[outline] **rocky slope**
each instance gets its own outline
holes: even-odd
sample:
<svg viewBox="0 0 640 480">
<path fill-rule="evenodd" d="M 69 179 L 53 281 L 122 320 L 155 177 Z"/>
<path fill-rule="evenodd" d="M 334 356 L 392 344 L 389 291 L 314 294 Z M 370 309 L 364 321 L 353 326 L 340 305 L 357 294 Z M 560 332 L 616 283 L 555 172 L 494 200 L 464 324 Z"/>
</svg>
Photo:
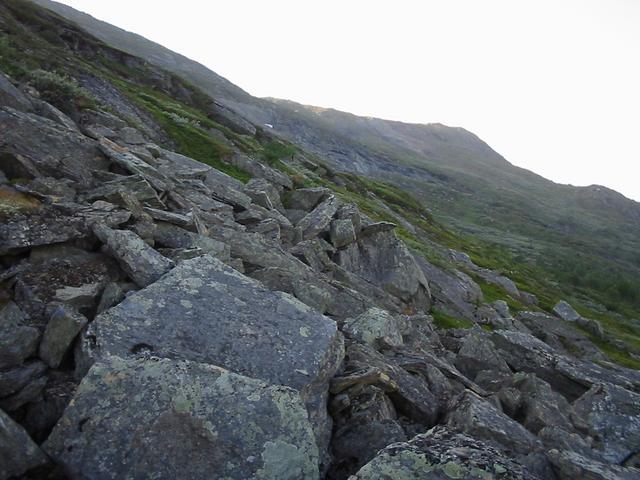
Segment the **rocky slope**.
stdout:
<svg viewBox="0 0 640 480">
<path fill-rule="evenodd" d="M 596 319 L 586 318 L 564 301 L 545 311 L 536 298 L 501 273 L 476 265 L 466 254 L 439 244 L 455 237 L 434 220 L 418 201 L 389 185 L 334 172 L 321 158 L 272 135 L 236 113 L 218 109 L 214 100 L 175 75 L 102 43 L 76 26 L 21 0 L 10 0 L 0 5 L 1 58 L 0 91 L 0 468 L 0 479 L 215 478 L 261 479 L 496 478 L 513 479 L 638 478 L 640 462 L 640 372 L 611 363 L 598 346 L 618 343 Z"/>
</svg>

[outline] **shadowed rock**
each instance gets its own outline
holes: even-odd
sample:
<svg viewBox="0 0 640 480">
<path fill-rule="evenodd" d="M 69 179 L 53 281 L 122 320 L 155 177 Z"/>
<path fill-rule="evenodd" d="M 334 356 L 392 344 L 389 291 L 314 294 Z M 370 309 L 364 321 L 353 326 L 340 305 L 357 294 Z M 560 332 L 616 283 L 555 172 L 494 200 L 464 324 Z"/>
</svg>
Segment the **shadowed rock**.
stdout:
<svg viewBox="0 0 640 480">
<path fill-rule="evenodd" d="M 19 476 L 31 469 L 42 465 L 47 462 L 47 457 L 31 439 L 23 427 L 14 422 L 7 414 L 0 410 L 0 479 L 3 480 Z"/>
</svg>

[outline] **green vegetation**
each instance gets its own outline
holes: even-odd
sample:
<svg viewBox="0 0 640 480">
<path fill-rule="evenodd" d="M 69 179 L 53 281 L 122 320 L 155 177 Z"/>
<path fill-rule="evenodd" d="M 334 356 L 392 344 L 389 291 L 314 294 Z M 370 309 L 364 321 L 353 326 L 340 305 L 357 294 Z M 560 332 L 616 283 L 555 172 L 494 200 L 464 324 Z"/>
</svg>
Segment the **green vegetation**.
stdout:
<svg viewBox="0 0 640 480">
<path fill-rule="evenodd" d="M 293 145 L 278 141 L 269 141 L 263 148 L 262 157 L 264 161 L 273 166 L 282 159 L 293 157 L 297 150 Z"/>
<path fill-rule="evenodd" d="M 434 319 L 434 323 L 438 328 L 443 329 L 464 329 L 473 327 L 475 325 L 473 323 L 466 320 L 449 315 L 437 309 L 433 309 L 431 313 Z"/>
<path fill-rule="evenodd" d="M 81 87 L 70 77 L 53 72 L 44 71 L 39 69 L 29 73 L 30 83 L 37 89 L 40 94 L 42 99 L 53 105 L 65 113 L 73 113 L 74 109 L 95 108 L 97 103 L 95 99 L 88 91 Z"/>
</svg>

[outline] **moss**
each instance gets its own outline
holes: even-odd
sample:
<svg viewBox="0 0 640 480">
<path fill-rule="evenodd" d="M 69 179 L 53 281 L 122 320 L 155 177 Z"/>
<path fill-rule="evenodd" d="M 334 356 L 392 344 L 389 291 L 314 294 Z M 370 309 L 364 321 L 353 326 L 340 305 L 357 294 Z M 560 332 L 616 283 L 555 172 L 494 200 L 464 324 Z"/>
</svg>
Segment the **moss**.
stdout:
<svg viewBox="0 0 640 480">
<path fill-rule="evenodd" d="M 263 146 L 262 159 L 272 166 L 283 159 L 293 157 L 297 151 L 297 148 L 290 144 L 278 141 L 271 141 Z"/>
<path fill-rule="evenodd" d="M 35 198 L 9 188 L 0 186 L 0 218 L 19 213 L 31 212 L 40 208 L 40 202 Z"/>
</svg>

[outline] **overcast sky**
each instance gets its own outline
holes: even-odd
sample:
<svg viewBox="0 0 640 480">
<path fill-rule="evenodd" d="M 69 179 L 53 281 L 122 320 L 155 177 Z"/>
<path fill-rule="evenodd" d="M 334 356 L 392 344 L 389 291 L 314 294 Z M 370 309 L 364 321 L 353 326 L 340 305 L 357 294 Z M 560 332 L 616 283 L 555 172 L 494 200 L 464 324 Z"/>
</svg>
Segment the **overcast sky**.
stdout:
<svg viewBox="0 0 640 480">
<path fill-rule="evenodd" d="M 61 0 L 102 20 L 142 35 L 202 63 L 254 95 L 278 97 L 363 115 L 420 123 L 436 122 L 463 127 L 477 134 L 510 161 L 560 183 L 577 185 L 602 184 L 640 201 L 640 0 L 447 0 L 433 1 L 321 0 L 239 0 L 213 1 L 191 0 Z"/>
</svg>

